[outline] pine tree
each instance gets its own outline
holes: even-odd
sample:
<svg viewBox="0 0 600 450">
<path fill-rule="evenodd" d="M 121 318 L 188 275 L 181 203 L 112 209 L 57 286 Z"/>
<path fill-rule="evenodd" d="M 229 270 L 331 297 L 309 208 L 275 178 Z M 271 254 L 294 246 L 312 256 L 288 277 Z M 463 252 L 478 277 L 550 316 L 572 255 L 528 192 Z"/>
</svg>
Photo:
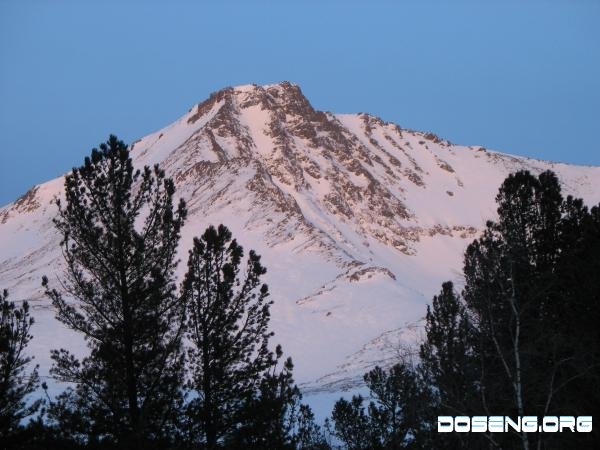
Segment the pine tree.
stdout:
<svg viewBox="0 0 600 450">
<path fill-rule="evenodd" d="M 481 372 L 476 350 L 476 330 L 468 315 L 463 301 L 455 291 L 452 282 L 444 282 L 440 294 L 433 298 L 432 305 L 427 307 L 425 322 L 425 341 L 421 344 L 419 353 L 420 357 L 419 371 L 423 388 L 427 391 L 423 404 L 421 421 L 428 425 L 426 433 L 429 448 L 482 448 L 487 443 L 475 435 L 464 435 L 459 433 L 445 434 L 437 433 L 437 416 L 449 416 L 482 414 L 482 401 L 486 403 L 486 393 L 480 389 Z"/>
<path fill-rule="evenodd" d="M 483 408 L 491 413 L 510 416 L 543 415 L 539 407 L 541 400 L 538 386 L 547 384 L 544 375 L 547 371 L 548 352 L 542 348 L 544 315 L 548 309 L 548 296 L 551 280 L 546 275 L 546 268 L 555 258 L 557 249 L 555 244 L 557 225 L 560 218 L 560 190 L 555 176 L 547 172 L 537 178 L 526 172 L 518 172 L 509 176 L 502 185 L 496 198 L 498 205 L 498 222 L 489 222 L 483 236 L 468 247 L 465 257 L 465 300 L 477 326 L 479 337 L 477 349 L 482 374 L 481 381 Z M 529 449 L 535 437 L 519 432 L 520 447 Z M 502 446 L 516 445 L 511 434 L 494 436 Z"/>
<path fill-rule="evenodd" d="M 212 449 L 236 429 L 244 398 L 252 395 L 257 390 L 263 373 L 275 364 L 274 357 L 267 344 L 272 333 L 268 331 L 269 312 L 268 287 L 259 280 L 266 270 L 260 263 L 260 257 L 251 251 L 248 258 L 246 270 L 242 279 L 240 274 L 243 251 L 226 227 L 222 225 L 217 228 L 209 227 L 201 237 L 194 239 L 182 292 L 189 310 L 188 337 L 191 344 L 188 359 L 192 378 L 191 387 L 199 395 L 189 403 L 188 410 L 192 425 L 191 436 L 197 436 L 207 449 Z"/>
<path fill-rule="evenodd" d="M 563 343 L 562 347 L 561 364 L 557 366 L 554 388 L 549 394 L 548 410 L 567 415 L 583 415 L 598 416 L 600 412 L 600 393 L 597 387 L 600 383 L 600 327 L 600 284 L 597 277 L 600 272 L 600 207 L 596 206 L 589 209 L 583 205 L 583 201 L 569 196 L 562 204 L 563 217 L 560 226 L 560 252 L 554 272 L 559 284 L 551 310 L 548 314 L 554 336 L 560 337 Z M 573 435 L 562 433 L 552 439 L 556 441 L 555 448 L 594 448 L 600 438 L 600 433 L 596 428 L 590 433 Z"/>
<path fill-rule="evenodd" d="M 297 416 L 294 436 L 295 447 L 300 450 L 331 450 L 331 447 L 327 441 L 321 427 L 316 423 L 314 414 L 309 406 L 305 404 L 300 404 Z"/>
<path fill-rule="evenodd" d="M 421 410 L 423 399 L 421 389 L 415 369 L 406 363 L 401 363 L 393 366 L 387 371 L 377 367 L 365 374 L 364 380 L 372 398 L 366 410 L 363 404 L 364 400 L 361 396 L 353 396 L 351 400 L 340 399 L 334 406 L 332 417 L 334 425 L 333 433 L 349 450 L 404 449 L 418 448 L 416 440 L 422 426 L 421 421 L 422 414 Z"/>
<path fill-rule="evenodd" d="M 288 358 L 283 364 L 281 371 L 277 364 L 263 374 L 257 391 L 248 393 L 241 408 L 236 429 L 225 441 L 225 447 L 229 449 L 251 450 L 276 449 L 320 450 L 329 448 L 319 427 L 315 422 L 313 413 L 307 405 L 301 403 L 302 397 L 299 389 L 294 382 L 292 374 L 293 368 L 292 359 Z M 280 346 L 277 346 L 275 354 L 277 361 L 281 361 L 283 353 Z"/>
<path fill-rule="evenodd" d="M 326 426 L 331 434 L 344 445 L 347 450 L 366 450 L 371 449 L 375 450 L 379 448 L 380 439 L 372 428 L 370 420 L 365 410 L 363 395 L 353 395 L 349 401 L 341 397 L 334 405 L 331 417 L 331 422 L 327 421 Z"/>
<path fill-rule="evenodd" d="M 75 384 L 73 389 L 68 389 L 51 408 L 51 414 L 62 431 L 83 442 L 127 446 L 168 440 L 173 433 L 182 401 L 183 359 L 181 344 L 184 321 L 184 305 L 175 294 L 174 271 L 177 264 L 176 251 L 187 210 L 182 200 L 176 210 L 173 205 L 174 184 L 158 167 L 135 170 L 126 144 L 111 135 L 109 140 L 85 159 L 84 165 L 75 169 L 65 178 L 65 204 L 57 200 L 58 215 L 54 222 L 63 239 L 61 244 L 67 266 L 61 292 L 50 288 L 45 277 L 43 283 L 62 323 L 84 336 L 90 351 L 88 356 L 80 360 L 64 349 L 52 351 L 53 366 L 51 372 L 58 380 Z"/>
<path fill-rule="evenodd" d="M 221 225 L 217 228 L 209 227 L 201 237 L 195 239 L 189 256 L 188 271 L 183 284 L 182 295 L 188 306 L 188 338 L 191 345 L 188 356 L 191 379 L 190 387 L 195 396 L 187 407 L 189 420 L 188 435 L 197 444 L 211 450 L 224 443 L 233 448 L 287 448 L 292 443 L 290 415 L 299 397 L 299 392 L 293 383 L 291 359 L 280 372 L 275 368 L 283 355 L 279 346 L 275 355 L 267 346 L 273 334 L 268 328 L 271 303 L 267 285 L 260 281 L 266 271 L 255 251 L 250 251 L 247 259 L 242 266 L 243 250 L 226 227 Z"/>
<path fill-rule="evenodd" d="M 600 319 L 600 205 L 588 210 L 580 199 L 563 199 L 557 177 L 551 172 L 545 172 L 536 177 L 525 171 L 510 175 L 503 183 L 496 198 L 498 205 L 498 220 L 488 222 L 482 236 L 466 248 L 464 269 L 465 285 L 461 296 L 456 293 L 451 282 L 446 282 L 427 310 L 424 341 L 420 347 L 420 359 L 415 375 L 402 379 L 415 381 L 417 395 L 409 395 L 410 389 L 396 391 L 389 389 L 384 372 L 373 372 L 365 378 L 376 403 L 365 410 L 362 397 L 338 401 L 333 410 L 334 434 L 349 449 L 395 448 L 388 443 L 389 426 L 380 426 L 387 414 L 376 405 L 383 398 L 397 398 L 397 405 L 411 405 L 410 399 L 422 406 L 409 416 L 414 425 L 400 445 L 411 445 L 415 448 L 486 448 L 529 449 L 596 448 L 598 432 L 586 433 L 438 433 L 435 424 L 437 416 L 568 416 L 595 415 L 600 404 L 597 386 L 600 381 L 599 323 Z M 375 380 L 385 380 L 374 384 L 381 386 L 378 393 L 373 387 Z"/>
<path fill-rule="evenodd" d="M 482 369 L 481 389 L 486 395 L 485 409 L 495 414 L 513 416 L 535 415 L 539 416 L 588 414 L 573 405 L 582 405 L 582 385 L 593 378 L 595 364 L 593 354 L 582 342 L 591 343 L 581 330 L 592 331 L 590 326 L 580 326 L 587 322 L 586 314 L 580 310 L 575 316 L 572 312 L 582 305 L 593 317 L 594 305 L 598 298 L 597 273 L 589 272 L 588 267 L 598 267 L 598 255 L 586 252 L 580 244 L 597 248 L 598 229 L 593 226 L 593 221 L 579 201 L 563 200 L 558 180 L 552 172 L 545 172 L 536 177 L 527 172 L 518 172 L 505 179 L 496 198 L 498 205 L 498 221 L 489 223 L 483 236 L 468 247 L 465 256 L 465 288 L 463 294 L 470 314 L 474 319 L 479 338 L 475 349 Z M 574 439 L 580 445 L 585 436 L 577 438 L 564 433 L 550 434 L 519 434 L 506 433 L 495 437 L 503 447 L 517 446 L 526 450 L 533 447 L 564 448 L 562 441 Z M 589 261 L 579 260 L 580 252 L 585 253 Z M 588 393 L 595 391 L 592 384 L 586 384 Z M 574 390 L 578 392 L 573 397 L 563 395 Z"/>
<path fill-rule="evenodd" d="M 28 302 L 23 302 L 18 308 L 14 303 L 7 300 L 8 291 L 0 292 L 0 446 L 7 448 L 19 442 L 22 429 L 21 424 L 22 420 L 36 413 L 41 405 L 41 400 L 30 401 L 29 396 L 39 387 L 39 379 L 37 366 L 30 372 L 26 374 L 27 366 L 32 362 L 32 357 L 26 356 L 25 351 L 32 337 L 30 330 L 35 320 L 30 316 Z"/>
</svg>

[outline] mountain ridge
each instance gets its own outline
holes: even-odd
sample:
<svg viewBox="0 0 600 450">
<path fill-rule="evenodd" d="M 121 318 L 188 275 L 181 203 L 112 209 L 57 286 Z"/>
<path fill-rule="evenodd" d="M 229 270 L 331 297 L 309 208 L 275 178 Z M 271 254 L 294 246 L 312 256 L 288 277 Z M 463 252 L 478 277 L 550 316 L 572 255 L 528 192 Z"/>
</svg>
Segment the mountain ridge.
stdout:
<svg viewBox="0 0 600 450">
<path fill-rule="evenodd" d="M 272 295 L 275 338 L 296 361 L 296 378 L 308 389 L 333 391 L 358 385 L 362 372 L 373 364 L 393 360 L 403 342 L 412 342 L 420 332 L 415 324 L 424 314 L 426 304 L 445 279 L 459 280 L 462 252 L 495 214 L 494 196 L 501 182 L 512 171 L 526 169 L 536 173 L 554 169 L 567 193 L 583 197 L 588 204 L 600 201 L 600 167 L 554 163 L 453 144 L 431 133 L 408 130 L 365 113 L 339 114 L 315 110 L 297 85 L 284 82 L 265 86 L 247 85 L 218 90 L 171 124 L 130 144 L 135 166 L 159 164 L 177 185 L 177 194 L 186 200 L 190 214 L 181 236 L 180 257 L 183 261 L 194 235 L 200 235 L 209 224 L 225 223 L 246 249 L 254 248 L 263 258 Z M 61 177 L 35 186 L 18 200 L 0 209 L 0 286 L 10 289 L 12 300 L 30 299 L 39 324 L 33 346 L 44 371 L 49 365 L 48 350 L 75 338 L 58 325 L 40 287 L 41 274 L 60 278 L 61 262 L 58 236 L 50 224 L 55 208 L 50 201 L 62 193 Z"/>
</svg>

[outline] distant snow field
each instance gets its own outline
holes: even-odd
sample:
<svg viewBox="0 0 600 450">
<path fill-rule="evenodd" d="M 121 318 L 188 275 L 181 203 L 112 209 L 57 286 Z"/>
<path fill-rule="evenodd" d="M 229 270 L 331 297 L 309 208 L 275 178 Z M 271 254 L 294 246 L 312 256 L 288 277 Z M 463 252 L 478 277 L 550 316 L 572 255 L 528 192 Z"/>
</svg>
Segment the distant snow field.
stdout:
<svg viewBox="0 0 600 450">
<path fill-rule="evenodd" d="M 245 249 L 256 249 L 268 271 L 266 278 L 274 303 L 272 311 L 273 344 L 281 343 L 286 354 L 293 356 L 295 377 L 321 418 L 343 391 L 360 391 L 363 373 L 375 364 L 387 366 L 394 362 L 401 347 L 416 342 L 422 331 L 419 324 L 427 304 L 445 279 L 461 283 L 462 254 L 467 245 L 481 232 L 487 219 L 495 217 L 495 194 L 506 175 L 522 168 L 537 173 L 549 169 L 558 174 L 566 194 L 582 197 L 589 205 L 600 202 L 600 167 L 584 167 L 516 157 L 476 147 L 457 146 L 430 133 L 407 130 L 367 114 L 336 114 L 314 110 L 297 85 L 285 82 L 264 86 L 249 85 L 221 90 L 193 108 L 174 123 L 131 144 L 136 166 L 159 164 L 176 183 L 178 195 L 187 200 L 189 216 L 181 238 L 180 257 L 184 262 L 193 237 L 201 234 L 209 224 L 226 224 Z M 82 339 L 55 320 L 52 308 L 41 288 L 41 278 L 45 273 L 51 281 L 61 277 L 63 265 L 58 236 L 51 223 L 57 209 L 51 200 L 62 195 L 62 177 L 36 186 L 15 202 L 0 209 L 0 287 L 9 289 L 11 300 L 30 300 L 36 321 L 31 349 L 44 376 L 48 374 L 50 349 L 64 347 L 84 352 Z M 186 266 L 182 261 L 178 269 L 181 276 Z M 64 387 L 51 384 L 53 393 Z"/>
</svg>

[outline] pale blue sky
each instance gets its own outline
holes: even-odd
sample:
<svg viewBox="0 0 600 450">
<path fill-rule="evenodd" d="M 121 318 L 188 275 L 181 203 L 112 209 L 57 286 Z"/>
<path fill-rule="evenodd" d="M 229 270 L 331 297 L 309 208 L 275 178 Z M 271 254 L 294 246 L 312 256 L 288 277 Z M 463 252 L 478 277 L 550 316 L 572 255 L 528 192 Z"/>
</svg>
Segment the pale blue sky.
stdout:
<svg viewBox="0 0 600 450">
<path fill-rule="evenodd" d="M 89 150 L 113 132 L 129 142 L 168 124 L 211 92 L 230 85 L 288 80 L 298 83 L 316 108 L 339 112 L 367 111 L 408 128 L 429 130 L 460 144 L 477 145 L 516 154 L 575 163 L 600 165 L 600 0 L 514 1 L 280 1 L 161 2 L 143 1 L 0 1 L 0 205 L 9 202 L 35 184 L 57 176 L 80 163 Z"/>
</svg>

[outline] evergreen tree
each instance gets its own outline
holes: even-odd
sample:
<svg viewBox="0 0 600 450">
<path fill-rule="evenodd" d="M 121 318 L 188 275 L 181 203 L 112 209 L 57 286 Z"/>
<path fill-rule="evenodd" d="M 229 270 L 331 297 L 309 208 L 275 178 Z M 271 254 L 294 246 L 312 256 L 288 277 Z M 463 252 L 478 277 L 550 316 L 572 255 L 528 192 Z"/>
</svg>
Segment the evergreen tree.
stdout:
<svg viewBox="0 0 600 450">
<path fill-rule="evenodd" d="M 283 357 L 279 346 L 275 356 L 268 346 L 272 333 L 268 329 L 271 303 L 267 285 L 260 281 L 266 271 L 255 251 L 250 251 L 247 259 L 242 266 L 243 250 L 226 227 L 221 225 L 217 228 L 209 227 L 201 237 L 194 240 L 188 263 L 188 271 L 183 284 L 182 295 L 188 306 L 189 368 L 191 372 L 190 386 L 195 396 L 187 407 L 189 423 L 188 434 L 191 440 L 207 449 L 213 449 L 225 444 L 233 448 L 293 448 L 293 423 L 300 392 L 293 383 L 291 359 L 287 361 L 281 371 L 277 371 L 277 362 Z"/>
<path fill-rule="evenodd" d="M 452 282 L 445 282 L 439 295 L 433 297 L 432 306 L 428 306 L 425 321 L 425 340 L 420 347 L 420 361 L 419 368 L 421 387 L 428 393 L 424 397 L 421 421 L 426 429 L 422 434 L 426 447 L 439 449 L 468 448 L 482 448 L 487 443 L 475 435 L 465 435 L 460 433 L 442 434 L 437 433 L 437 416 L 470 415 L 481 412 L 481 405 L 487 401 L 485 397 L 486 393 L 480 389 L 481 372 L 476 350 L 476 330 L 469 317 L 463 301 L 456 293 Z"/>
<path fill-rule="evenodd" d="M 335 404 L 332 412 L 331 419 L 333 423 L 333 427 L 331 430 L 331 422 L 327 421 L 327 427 L 332 435 L 343 444 L 347 450 L 364 450 L 380 448 L 379 443 L 380 439 L 371 427 L 370 419 L 365 411 L 364 398 L 360 395 L 353 395 L 350 401 L 341 397 Z"/>
<path fill-rule="evenodd" d="M 561 336 L 563 350 L 556 368 L 554 387 L 547 397 L 548 408 L 566 415 L 585 415 L 598 416 L 600 412 L 600 393 L 597 387 L 600 383 L 600 326 L 600 284 L 597 277 L 600 272 L 600 207 L 596 206 L 588 210 L 581 199 L 575 199 L 569 196 L 562 204 L 563 218 L 560 225 L 560 251 L 555 270 L 555 277 L 560 281 L 548 322 L 555 336 Z M 562 433 L 553 437 L 555 448 L 594 448 L 600 438 L 600 432 L 596 428 L 590 433 L 573 435 Z"/>
<path fill-rule="evenodd" d="M 592 331 L 591 327 L 580 327 L 588 321 L 583 311 L 573 314 L 580 306 L 593 316 L 594 305 L 598 298 L 597 277 L 588 267 L 598 268 L 598 256 L 588 252 L 580 245 L 595 247 L 598 241 L 598 228 L 593 225 L 594 221 L 578 201 L 563 201 L 558 180 L 552 172 L 545 172 L 536 177 L 527 172 L 517 172 L 505 180 L 496 199 L 498 204 L 498 222 L 489 222 L 482 237 L 468 247 L 465 257 L 465 286 L 464 295 L 470 315 L 474 318 L 478 335 L 476 351 L 482 371 L 481 388 L 486 400 L 481 410 L 509 416 L 538 415 L 571 415 L 576 409 L 568 406 L 586 404 L 572 400 L 583 400 L 581 387 L 596 371 L 593 353 L 581 343 L 592 343 L 580 330 Z M 565 439 L 581 444 L 585 436 L 570 436 L 564 433 L 551 434 L 505 433 L 494 437 L 503 448 L 563 448 Z M 567 399 L 564 394 L 576 387 L 579 392 Z M 578 258 L 582 253 L 589 257 L 587 262 Z M 593 385 L 587 384 L 588 393 L 594 392 Z"/>
<path fill-rule="evenodd" d="M 465 257 L 465 300 L 477 326 L 479 337 L 476 350 L 480 361 L 481 373 L 482 411 L 510 416 L 543 415 L 539 405 L 543 403 L 540 386 L 547 386 L 545 375 L 549 370 L 550 355 L 544 346 L 544 332 L 545 316 L 549 309 L 552 278 L 547 276 L 557 253 L 556 243 L 561 200 L 559 184 L 552 173 L 543 173 L 538 179 L 527 172 L 518 172 L 509 176 L 502 185 L 496 198 L 498 205 L 498 222 L 489 222 L 483 236 L 468 247 Z M 527 450 L 535 437 L 520 432 L 516 440 L 509 434 L 494 436 L 503 447 L 517 446 Z"/>
<path fill-rule="evenodd" d="M 309 406 L 304 404 L 300 404 L 297 418 L 296 429 L 294 437 L 296 448 L 300 450 L 329 450 L 332 448 L 327 441 L 320 426 L 316 423 L 314 414 Z"/>
<path fill-rule="evenodd" d="M 415 369 L 407 364 L 397 364 L 386 371 L 377 366 L 363 377 L 373 399 L 365 410 L 362 396 L 353 396 L 351 400 L 340 399 L 334 406 L 332 417 L 334 424 L 333 434 L 350 450 L 403 449 L 418 448 L 417 437 L 420 432 L 422 414 L 421 410 L 423 398 Z"/>
<path fill-rule="evenodd" d="M 333 410 L 334 434 L 349 449 L 403 448 L 408 445 L 418 448 L 482 448 L 529 449 L 596 448 L 598 432 L 586 433 L 437 433 L 436 416 L 570 416 L 593 415 L 599 410 L 600 354 L 599 346 L 600 300 L 600 205 L 588 210 L 580 199 L 563 199 L 557 177 L 550 171 L 536 177 L 525 171 L 510 175 L 503 183 L 496 198 L 498 205 L 498 220 L 488 222 L 482 236 L 466 248 L 464 269 L 465 286 L 461 296 L 455 293 L 452 283 L 446 282 L 427 310 L 424 341 L 420 348 L 420 361 L 414 375 L 409 371 L 392 372 L 386 378 L 380 368 L 364 377 L 375 399 L 366 412 L 360 396 L 338 401 Z M 421 405 L 406 416 L 412 427 L 402 426 L 399 433 L 391 433 L 389 398 L 396 399 L 398 405 Z M 404 380 L 402 384 L 416 389 L 391 389 L 388 381 L 395 377 Z M 405 436 L 394 440 L 389 436 Z"/>
<path fill-rule="evenodd" d="M 262 376 L 258 390 L 254 392 L 249 392 L 243 403 L 235 432 L 231 434 L 225 442 L 225 447 L 229 449 L 251 450 L 276 449 L 320 450 L 329 448 L 319 427 L 314 421 L 314 416 L 310 408 L 306 405 L 301 403 L 302 396 L 292 377 L 293 365 L 290 357 L 284 363 L 281 371 L 276 364 Z M 278 346 L 276 350 L 276 357 L 278 361 L 282 358 L 282 349 Z"/>
<path fill-rule="evenodd" d="M 27 367 L 33 359 L 25 355 L 25 351 L 31 339 L 30 329 L 35 320 L 30 316 L 28 302 L 23 302 L 18 308 L 14 303 L 7 300 L 8 294 L 6 290 L 0 293 L 0 446 L 4 448 L 15 446 L 22 438 L 22 420 L 32 415 L 40 408 L 41 400 L 30 402 L 28 398 L 38 387 L 39 381 L 37 366 L 30 372 L 26 373 Z"/>
<path fill-rule="evenodd" d="M 183 359 L 181 344 L 184 315 L 184 306 L 175 294 L 174 272 L 177 262 L 175 258 L 186 209 L 182 200 L 177 208 L 173 207 L 174 184 L 158 167 L 135 170 L 126 144 L 111 135 L 108 141 L 86 158 L 83 166 L 74 169 L 65 179 L 65 204 L 57 200 L 58 215 L 54 222 L 63 239 L 61 244 L 66 264 L 65 279 L 61 280 L 62 292 L 49 288 L 46 277 L 43 282 L 57 312 L 58 320 L 85 337 L 90 353 L 81 361 L 64 349 L 52 351 L 53 366 L 51 372 L 58 380 L 73 383 L 74 387 L 60 396 L 50 411 L 63 433 L 88 444 L 131 446 L 143 443 L 168 441 L 174 433 L 182 401 Z"/>
<path fill-rule="evenodd" d="M 427 306 L 425 325 L 426 339 L 420 348 L 421 365 L 428 381 L 438 389 L 440 406 L 445 409 L 448 415 L 454 414 L 459 415 L 464 414 L 472 408 L 473 395 L 478 396 L 475 389 L 478 379 L 478 366 L 473 354 L 473 347 L 475 331 L 466 311 L 464 304 L 456 293 L 452 282 L 445 282 L 439 295 L 434 297 L 431 306 Z"/>
</svg>

